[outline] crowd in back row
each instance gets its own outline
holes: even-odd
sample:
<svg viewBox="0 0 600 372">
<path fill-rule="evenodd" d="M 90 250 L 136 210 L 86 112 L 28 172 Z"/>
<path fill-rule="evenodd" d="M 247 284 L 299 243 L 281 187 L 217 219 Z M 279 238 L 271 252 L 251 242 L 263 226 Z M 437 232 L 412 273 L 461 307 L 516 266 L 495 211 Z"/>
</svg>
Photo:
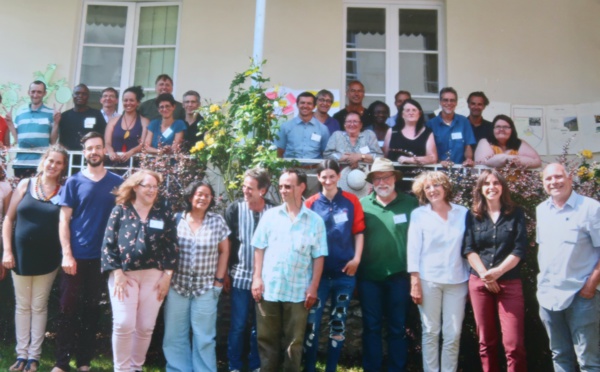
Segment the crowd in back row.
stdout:
<svg viewBox="0 0 600 372">
<path fill-rule="evenodd" d="M 87 167 L 60 184 L 68 166 L 68 153 L 60 146 L 51 146 L 42 157 L 36 177 L 23 179 L 14 191 L 1 187 L 10 202 L 2 228 L 3 268 L 11 270 L 15 290 L 16 360 L 9 370 L 37 372 L 46 325 L 48 296 L 55 277 L 60 273 L 54 372 L 69 371 L 71 357 L 76 356 L 77 371 L 89 371 L 95 348 L 102 289 L 107 282 L 113 315 L 112 343 L 114 371 L 142 371 L 161 302 L 166 299 L 163 347 L 168 371 L 217 371 L 215 343 L 218 298 L 223 288 L 231 291 L 231 324 L 228 343 L 228 361 L 231 372 L 244 369 L 245 328 L 250 316 L 252 325 L 248 369 L 263 372 L 315 370 L 321 319 L 327 300 L 331 300 L 326 371 L 335 371 L 345 338 L 345 321 L 355 286 L 358 290 L 363 322 L 363 370 L 382 371 L 382 327 L 387 317 L 388 367 L 389 371 L 405 371 L 408 351 L 405 326 L 410 300 L 417 304 L 421 313 L 423 369 L 456 371 L 466 299 L 470 296 L 477 325 L 483 370 L 500 371 L 498 318 L 509 372 L 527 370 L 524 340 L 524 305 L 520 265 L 528 249 L 524 212 L 512 202 L 506 180 L 495 170 L 484 170 L 476 181 L 471 209 L 450 203 L 452 186 L 444 172 L 423 172 L 411 186 L 416 198 L 395 189 L 402 176 L 389 159 L 376 158 L 367 177 L 374 191 L 361 199 L 339 188 L 340 166 L 336 160 L 323 160 L 316 169 L 321 191 L 304 201 L 307 177 L 300 169 L 283 169 L 278 183 L 282 204 L 277 206 L 265 199 L 271 177 L 262 168 L 245 171 L 242 189 L 244 198 L 228 206 L 224 217 L 212 211 L 216 193 L 207 181 L 194 181 L 185 189 L 186 211 L 175 214 L 158 197 L 162 176 L 144 169 L 124 180 L 104 168 L 106 149 L 103 135 L 92 131 L 81 139 Z M 600 202 L 574 193 L 571 178 L 561 164 L 549 164 L 543 171 L 543 183 L 549 198 L 537 207 L 538 279 L 537 297 L 556 371 L 600 369 Z"/>
<path fill-rule="evenodd" d="M 419 103 L 406 91 L 399 91 L 394 98 L 398 113 L 390 117 L 390 109 L 383 101 L 375 101 L 368 108 L 362 107 L 365 91 L 363 84 L 358 81 L 348 83 L 346 94 L 349 103 L 332 117 L 328 114 L 335 98 L 330 91 L 322 90 L 316 96 L 306 91 L 297 96 L 298 116 L 282 124 L 276 144 L 279 157 L 309 159 L 334 159 L 355 167 L 361 162 L 372 163 L 375 158 L 384 156 L 401 164 L 430 164 L 447 161 L 468 166 L 478 163 L 493 167 L 516 163 L 526 167 L 535 168 L 541 165 L 540 157 L 528 143 L 518 138 L 515 125 L 509 116 L 497 115 L 492 122 L 485 121 L 481 113 L 490 102 L 483 92 L 472 92 L 467 100 L 471 115 L 467 117 L 454 113 L 459 95 L 453 88 L 443 88 L 440 92 L 440 113 L 427 121 Z M 198 131 L 200 96 L 195 90 L 183 93 L 183 105 L 172 97 L 173 83 L 169 75 L 157 76 L 155 89 L 158 96 L 142 103 L 143 93 L 141 87 L 130 87 L 122 93 L 123 114 L 117 112 L 118 92 L 112 88 L 103 89 L 101 99 L 102 111 L 88 107 L 89 89 L 83 83 L 75 87 L 73 93 L 73 108 L 62 113 L 43 105 L 46 87 L 42 81 L 34 81 L 27 90 L 32 104 L 12 113 L 13 108 L 8 108 L 5 120 L 0 117 L 0 136 L 7 145 L 10 131 L 20 148 L 46 147 L 58 141 L 68 150 L 80 150 L 79 141 L 85 134 L 95 131 L 104 135 L 110 160 L 116 164 L 127 163 L 132 156 L 144 150 L 149 153 L 157 153 L 159 147 L 171 147 L 175 150 L 187 150 L 203 137 Z M 40 154 L 20 153 L 13 168 L 17 176 L 28 176 L 32 174 Z"/>
</svg>

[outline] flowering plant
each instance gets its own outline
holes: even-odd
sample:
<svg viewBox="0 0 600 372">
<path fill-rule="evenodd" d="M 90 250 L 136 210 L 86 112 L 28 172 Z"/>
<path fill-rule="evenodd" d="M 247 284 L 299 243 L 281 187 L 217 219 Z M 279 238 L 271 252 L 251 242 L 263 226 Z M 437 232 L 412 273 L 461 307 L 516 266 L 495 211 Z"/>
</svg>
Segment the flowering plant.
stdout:
<svg viewBox="0 0 600 372">
<path fill-rule="evenodd" d="M 216 172 L 222 179 L 226 196 L 232 202 L 241 190 L 241 184 L 245 170 L 254 167 L 259 166 L 269 170 L 272 177 L 291 163 L 277 157 L 274 141 L 279 127 L 279 117 L 275 112 L 279 97 L 270 98 L 266 95 L 267 89 L 262 86 L 270 80 L 262 76 L 261 65 L 252 64 L 246 71 L 236 74 L 230 86 L 230 93 L 226 101 L 222 104 L 210 103 L 200 108 L 199 113 L 203 117 L 198 126 L 203 139 L 197 142 L 190 150 L 193 157 L 203 166 Z M 253 84 L 247 86 L 249 79 Z"/>
</svg>

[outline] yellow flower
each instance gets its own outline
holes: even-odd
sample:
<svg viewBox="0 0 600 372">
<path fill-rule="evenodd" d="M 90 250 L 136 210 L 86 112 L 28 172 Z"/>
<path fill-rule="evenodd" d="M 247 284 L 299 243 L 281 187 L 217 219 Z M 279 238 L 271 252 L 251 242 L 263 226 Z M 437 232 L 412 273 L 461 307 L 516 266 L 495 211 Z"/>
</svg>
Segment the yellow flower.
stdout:
<svg viewBox="0 0 600 372">
<path fill-rule="evenodd" d="M 226 135 L 226 131 L 225 129 L 221 129 L 218 133 L 219 137 L 220 135 L 221 137 Z"/>
<path fill-rule="evenodd" d="M 213 145 L 215 141 L 214 138 L 210 137 L 206 138 L 205 137 L 206 144 L 209 146 Z"/>
<path fill-rule="evenodd" d="M 590 174 L 587 167 L 583 166 L 580 166 L 578 169 L 577 174 L 580 178 L 584 179 L 589 177 Z"/>
<path fill-rule="evenodd" d="M 593 155 L 592 151 L 585 149 L 587 150 L 582 150 L 580 153 L 583 158 L 588 159 L 592 159 Z"/>
<path fill-rule="evenodd" d="M 215 120 L 213 124 L 215 127 L 218 127 L 220 123 L 218 120 Z"/>
<path fill-rule="evenodd" d="M 219 106 L 215 104 L 211 104 L 209 109 L 210 113 L 214 113 L 220 110 Z"/>
<path fill-rule="evenodd" d="M 202 150 L 205 147 L 205 143 L 202 141 L 198 141 L 195 146 L 190 150 L 191 153 L 195 153 Z"/>
</svg>

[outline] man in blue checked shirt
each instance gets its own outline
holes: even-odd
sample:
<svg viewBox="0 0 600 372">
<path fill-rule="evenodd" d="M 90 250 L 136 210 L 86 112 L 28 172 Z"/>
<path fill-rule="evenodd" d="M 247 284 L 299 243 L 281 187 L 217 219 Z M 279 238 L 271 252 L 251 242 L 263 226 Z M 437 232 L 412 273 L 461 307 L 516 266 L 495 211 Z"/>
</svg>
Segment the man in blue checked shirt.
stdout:
<svg viewBox="0 0 600 372">
<path fill-rule="evenodd" d="M 290 371 L 300 371 L 302 352 L 302 344 L 306 327 L 308 312 L 317 299 L 317 291 L 324 264 L 324 256 L 328 254 L 325 226 L 322 218 L 302 204 L 302 195 L 306 188 L 306 174 L 299 169 L 285 169 L 279 179 L 279 188 L 283 204 L 267 211 L 261 219 L 252 239 L 252 244 L 255 248 L 252 295 L 256 302 L 258 341 L 258 346 L 261 363 L 261 372 Z M 279 359 L 282 350 L 286 350 L 283 363 Z"/>
</svg>

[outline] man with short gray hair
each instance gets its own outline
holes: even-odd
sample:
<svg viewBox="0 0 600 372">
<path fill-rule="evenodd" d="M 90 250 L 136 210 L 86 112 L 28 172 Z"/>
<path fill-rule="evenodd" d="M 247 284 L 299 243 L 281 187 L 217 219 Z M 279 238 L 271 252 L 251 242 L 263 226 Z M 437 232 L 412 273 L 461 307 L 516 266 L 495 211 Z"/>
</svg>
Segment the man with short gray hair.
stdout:
<svg viewBox="0 0 600 372">
<path fill-rule="evenodd" d="M 540 315 L 548 334 L 555 371 L 575 371 L 578 363 L 580 371 L 600 371 L 600 269 L 600 202 L 578 194 L 572 189 L 572 178 L 561 164 L 555 163 L 547 165 L 542 174 L 544 189 L 550 197 L 536 208 L 539 274 L 537 297 L 540 307 Z"/>
</svg>

